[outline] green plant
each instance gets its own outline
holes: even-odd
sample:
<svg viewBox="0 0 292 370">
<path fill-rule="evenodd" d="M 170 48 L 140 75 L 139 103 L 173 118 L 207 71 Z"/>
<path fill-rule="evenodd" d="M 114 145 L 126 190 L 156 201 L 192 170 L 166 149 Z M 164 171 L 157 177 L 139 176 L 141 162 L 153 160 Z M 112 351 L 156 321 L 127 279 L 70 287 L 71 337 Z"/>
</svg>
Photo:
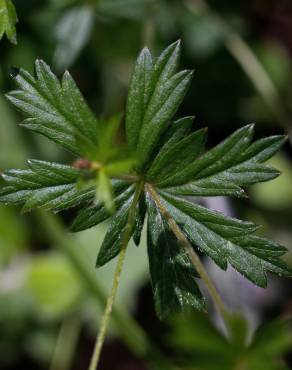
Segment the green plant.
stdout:
<svg viewBox="0 0 292 370">
<path fill-rule="evenodd" d="M 128 242 L 132 238 L 138 246 L 147 213 L 148 256 L 156 310 L 159 317 L 163 318 L 174 311 L 179 311 L 194 307 L 201 310 L 205 308 L 205 300 L 196 283 L 196 277 L 202 278 L 225 322 L 229 327 L 229 318 L 223 303 L 198 256 L 197 250 L 211 257 L 223 270 L 227 268 L 228 263 L 256 285 L 263 287 L 267 285 L 266 270 L 285 276 L 291 276 L 292 271 L 280 257 L 286 252 L 286 248 L 274 242 L 254 235 L 259 226 L 252 223 L 228 217 L 187 200 L 183 196 L 220 196 L 246 197 L 243 187 L 259 182 L 271 180 L 279 175 L 278 171 L 264 163 L 281 147 L 286 140 L 285 136 L 274 136 L 252 142 L 254 128 L 251 124 L 238 130 L 217 146 L 205 153 L 206 129 L 191 132 L 193 117 L 172 121 L 192 79 L 192 71 L 177 71 L 181 43 L 177 42 L 168 47 L 157 60 L 153 60 L 148 48 L 143 49 L 135 65 L 130 85 L 125 119 L 127 146 L 113 145 L 120 119 L 116 118 L 109 121 L 97 120 L 86 104 L 69 73 L 64 74 L 61 83 L 42 60 L 36 61 L 36 78 L 21 69 L 14 69 L 12 74 L 20 89 L 7 94 L 8 99 L 27 116 L 22 125 L 51 139 L 82 159 L 71 166 L 35 160 L 28 161 L 29 170 L 8 170 L 2 176 L 6 183 L 0 194 L 0 202 L 8 204 L 23 204 L 23 212 L 38 207 L 56 212 L 78 206 L 80 210 L 72 225 L 72 231 L 82 231 L 111 217 L 109 228 L 98 254 L 96 266 L 101 267 L 119 254 L 114 280 L 89 370 L 96 368 L 117 289 Z"/>
<path fill-rule="evenodd" d="M 18 43 L 17 42 L 15 24 L 16 24 L 18 20 L 15 8 L 11 0 L 0 0 L 0 41 L 3 36 L 5 33 L 10 42 L 14 44 Z"/>
<path fill-rule="evenodd" d="M 253 333 L 251 339 L 248 328 L 248 324 L 243 318 L 236 316 L 232 318 L 232 336 L 227 340 L 214 326 L 203 313 L 196 312 L 188 315 L 179 315 L 172 319 L 171 323 L 172 329 L 167 339 L 172 348 L 177 354 L 178 359 L 181 369 L 188 369 L 213 370 L 221 369 L 228 370 L 242 369 L 249 370 L 287 370 L 290 368 L 283 362 L 283 355 L 291 350 L 292 343 L 291 338 L 291 319 L 283 318 L 278 318 L 262 325 Z"/>
</svg>

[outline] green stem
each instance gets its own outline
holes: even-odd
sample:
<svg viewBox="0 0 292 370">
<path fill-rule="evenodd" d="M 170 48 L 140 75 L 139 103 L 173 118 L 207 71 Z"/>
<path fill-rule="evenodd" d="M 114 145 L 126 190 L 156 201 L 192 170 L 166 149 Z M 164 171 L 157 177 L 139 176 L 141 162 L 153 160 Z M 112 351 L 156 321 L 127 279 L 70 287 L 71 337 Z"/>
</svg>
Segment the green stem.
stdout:
<svg viewBox="0 0 292 370">
<path fill-rule="evenodd" d="M 127 223 L 123 233 L 121 250 L 119 256 L 115 272 L 111 291 L 109 296 L 107 302 L 104 314 L 101 323 L 99 334 L 97 338 L 93 354 L 89 368 L 89 370 L 96 370 L 98 366 L 99 361 L 102 347 L 104 342 L 111 312 L 112 312 L 113 304 L 115 299 L 119 284 L 124 261 L 127 247 L 131 237 L 134 224 L 135 220 L 136 208 L 138 202 L 143 188 L 143 184 L 142 182 L 136 185 L 136 189 L 133 201 L 130 208 Z"/>
<path fill-rule="evenodd" d="M 104 342 L 109 321 L 110 315 L 112 311 L 113 305 L 116 295 L 119 284 L 122 269 L 126 252 L 126 247 L 123 247 L 120 252 L 115 272 L 113 282 L 112 288 L 109 296 L 107 302 L 103 317 L 101 322 L 99 334 L 97 338 L 90 364 L 89 370 L 96 370 L 99 362 L 102 347 Z"/>
<path fill-rule="evenodd" d="M 63 322 L 61 326 L 57 341 L 56 347 L 54 353 L 51 365 L 50 370 L 70 370 L 71 366 L 80 330 L 81 325 L 80 320 L 75 316 L 71 316 L 73 317 L 66 318 Z"/>
<path fill-rule="evenodd" d="M 155 203 L 160 212 L 167 221 L 170 228 L 180 243 L 180 244 L 185 250 L 189 258 L 205 285 L 208 291 L 214 302 L 215 306 L 225 325 L 227 331 L 229 332 L 228 317 L 228 311 L 225 306 L 214 284 L 210 278 L 204 266 L 188 240 L 185 235 L 177 224 L 168 212 L 161 201 L 160 198 L 155 189 L 151 184 L 147 183 L 145 187 L 147 191 Z"/>
<path fill-rule="evenodd" d="M 65 228 L 59 217 L 50 213 L 40 211 L 38 214 L 38 219 L 41 225 L 51 240 L 54 246 L 58 248 L 61 252 L 65 254 L 83 283 L 89 294 L 96 299 L 97 303 L 106 306 L 107 297 L 104 291 L 97 281 L 94 269 L 90 269 L 87 261 L 82 253 L 80 253 L 80 245 L 67 233 Z M 129 314 L 120 307 L 119 308 L 113 307 L 112 318 L 119 331 L 120 338 L 133 354 L 150 364 L 154 370 L 176 370 L 176 367 L 171 364 L 164 354 L 159 351 L 150 341 L 143 329 L 139 325 Z"/>
</svg>

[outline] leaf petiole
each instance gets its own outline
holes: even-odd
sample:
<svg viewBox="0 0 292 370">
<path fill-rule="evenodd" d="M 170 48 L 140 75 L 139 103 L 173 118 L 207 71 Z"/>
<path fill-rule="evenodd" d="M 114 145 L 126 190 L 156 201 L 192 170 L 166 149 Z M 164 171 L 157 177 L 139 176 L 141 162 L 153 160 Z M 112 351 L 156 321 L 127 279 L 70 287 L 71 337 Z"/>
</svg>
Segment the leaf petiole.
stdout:
<svg viewBox="0 0 292 370">
<path fill-rule="evenodd" d="M 135 192 L 132 204 L 129 210 L 128 219 L 124 231 L 122 238 L 122 246 L 119 255 L 114 276 L 113 282 L 110 294 L 107 300 L 106 306 L 101 322 L 100 330 L 97 338 L 90 364 L 89 370 L 96 370 L 99 362 L 101 351 L 105 338 L 110 316 L 117 291 L 119 284 L 127 247 L 131 237 L 135 221 L 136 209 L 137 204 L 140 198 L 144 185 L 142 181 L 139 183 L 137 183 Z"/>
</svg>

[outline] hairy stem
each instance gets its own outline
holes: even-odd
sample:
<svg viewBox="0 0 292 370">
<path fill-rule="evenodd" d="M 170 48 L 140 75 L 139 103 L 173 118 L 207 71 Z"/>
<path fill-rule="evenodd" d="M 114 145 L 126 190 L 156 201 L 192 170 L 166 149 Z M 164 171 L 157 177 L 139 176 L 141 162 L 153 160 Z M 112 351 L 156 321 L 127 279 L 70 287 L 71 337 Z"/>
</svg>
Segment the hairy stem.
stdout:
<svg viewBox="0 0 292 370">
<path fill-rule="evenodd" d="M 200 276 L 213 300 L 218 312 L 222 319 L 224 323 L 227 330 L 229 330 L 228 319 L 228 312 L 214 284 L 210 278 L 205 268 L 200 259 L 194 250 L 192 246 L 180 228 L 171 216 L 161 201 L 160 198 L 155 189 L 151 184 L 147 183 L 145 187 L 147 191 L 155 203 L 160 212 L 167 221 L 170 228 L 182 246 L 185 250 L 190 260 Z"/>
<path fill-rule="evenodd" d="M 104 342 L 109 321 L 110 315 L 112 311 L 113 305 L 115 299 L 119 284 L 124 261 L 126 252 L 126 249 L 132 234 L 132 230 L 134 225 L 135 220 L 136 208 L 138 202 L 143 188 L 143 182 L 137 184 L 135 193 L 133 201 L 129 210 L 128 220 L 123 233 L 122 240 L 121 249 L 118 260 L 115 272 L 111 291 L 109 296 L 107 302 L 103 317 L 101 323 L 100 330 L 96 342 L 93 354 L 90 363 L 89 370 L 96 370 L 99 362 L 102 347 Z"/>
<path fill-rule="evenodd" d="M 38 219 L 43 230 L 47 234 L 54 246 L 58 248 L 68 259 L 71 263 L 74 269 L 90 295 L 95 298 L 98 304 L 105 306 L 107 298 L 104 291 L 96 278 L 95 270 L 89 266 L 88 262 L 85 257 L 80 251 L 80 247 L 76 240 L 68 234 L 65 227 L 58 216 L 48 212 L 38 211 Z M 152 369 L 159 370 L 176 370 L 176 367 L 171 364 L 164 354 L 159 351 L 150 341 L 144 330 L 141 327 L 129 314 L 120 307 L 119 308 L 113 307 L 112 318 L 119 332 L 120 338 L 123 342 L 134 355 L 150 364 Z"/>
<path fill-rule="evenodd" d="M 126 252 L 126 248 L 124 245 L 119 255 L 119 256 L 115 272 L 111 291 L 107 301 L 106 306 L 100 327 L 99 334 L 97 338 L 93 354 L 90 363 L 89 370 L 94 370 L 97 368 L 99 361 L 102 347 L 104 342 L 109 321 L 110 315 L 112 311 L 113 305 L 116 295 L 119 284 L 121 273 Z"/>
</svg>

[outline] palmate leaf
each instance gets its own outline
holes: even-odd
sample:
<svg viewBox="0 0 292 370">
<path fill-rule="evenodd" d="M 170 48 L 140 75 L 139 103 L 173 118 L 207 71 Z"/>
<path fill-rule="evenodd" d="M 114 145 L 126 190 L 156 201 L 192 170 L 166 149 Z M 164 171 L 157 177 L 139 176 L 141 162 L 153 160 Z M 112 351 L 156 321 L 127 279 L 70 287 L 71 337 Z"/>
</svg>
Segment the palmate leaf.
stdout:
<svg viewBox="0 0 292 370">
<path fill-rule="evenodd" d="M 23 126 L 42 134 L 74 153 L 85 158 L 89 165 L 87 170 L 39 161 L 29 161 L 29 170 L 18 171 L 14 170 L 6 171 L 3 176 L 6 183 L 0 194 L 0 202 L 18 204 L 24 204 L 24 210 L 35 208 L 45 208 L 58 211 L 78 205 L 80 209 L 71 227 L 72 231 L 79 232 L 109 219 L 109 228 L 98 254 L 96 265 L 101 267 L 116 256 L 124 246 L 125 235 L 129 235 L 139 245 L 144 223 L 147 218 L 147 240 L 150 272 L 157 314 L 162 318 L 174 311 L 184 310 L 190 307 L 204 309 L 204 300 L 196 282 L 198 275 L 184 247 L 187 240 L 189 247 L 208 256 L 222 269 L 226 269 L 229 264 L 252 282 L 264 288 L 267 284 L 266 272 L 270 271 L 283 276 L 292 276 L 292 271 L 281 258 L 286 252 L 285 246 L 255 235 L 258 226 L 252 223 L 228 217 L 187 200 L 183 196 L 210 196 L 227 195 L 235 197 L 245 197 L 244 188 L 254 183 L 271 180 L 279 175 L 278 171 L 264 163 L 282 146 L 286 138 L 282 136 L 274 136 L 252 142 L 255 126 L 249 125 L 241 128 L 211 150 L 205 152 L 206 129 L 192 130 L 193 116 L 175 120 L 174 116 L 191 80 L 192 73 L 188 71 L 177 72 L 181 44 L 177 42 L 169 46 L 155 61 L 147 48 L 143 49 L 136 62 L 131 80 L 127 103 L 125 120 L 128 148 L 116 147 L 112 139 L 121 119 L 115 118 L 105 123 L 94 118 L 69 74 L 65 72 L 61 84 L 44 62 L 36 61 L 36 78 L 21 70 L 14 75 L 21 90 L 10 93 L 7 97 L 28 116 Z M 108 205 L 96 200 L 96 188 L 91 182 L 99 178 L 99 193 L 103 192 L 102 198 L 108 198 L 111 192 L 115 213 L 111 213 Z M 176 227 L 184 238 L 179 240 Z M 133 151 L 139 159 L 132 158 Z"/>
</svg>

